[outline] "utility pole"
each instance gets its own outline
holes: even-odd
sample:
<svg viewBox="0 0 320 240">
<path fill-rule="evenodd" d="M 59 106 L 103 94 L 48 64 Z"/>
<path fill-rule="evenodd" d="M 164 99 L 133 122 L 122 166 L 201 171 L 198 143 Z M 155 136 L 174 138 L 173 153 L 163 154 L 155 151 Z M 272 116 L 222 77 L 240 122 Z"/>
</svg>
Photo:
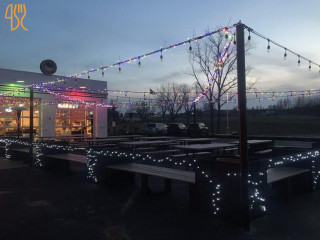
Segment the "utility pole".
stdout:
<svg viewBox="0 0 320 240">
<path fill-rule="evenodd" d="M 246 105 L 246 83 L 245 60 L 245 43 L 244 30 L 245 26 L 240 22 L 236 26 L 237 56 L 237 68 L 238 90 L 238 97 L 239 119 L 239 142 L 241 177 L 241 203 L 242 223 L 245 230 L 250 231 L 249 205 L 248 180 L 248 163 L 247 140 L 247 128 Z"/>
</svg>

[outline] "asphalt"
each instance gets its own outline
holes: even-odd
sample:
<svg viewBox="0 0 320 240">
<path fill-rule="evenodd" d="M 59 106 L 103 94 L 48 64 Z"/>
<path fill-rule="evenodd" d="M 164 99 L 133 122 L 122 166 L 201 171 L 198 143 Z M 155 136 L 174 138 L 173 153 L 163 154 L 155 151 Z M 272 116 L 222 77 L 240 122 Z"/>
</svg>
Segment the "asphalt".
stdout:
<svg viewBox="0 0 320 240">
<path fill-rule="evenodd" d="M 84 169 L 77 165 L 71 165 L 71 172 L 57 171 L 46 171 L 24 165 L 20 162 L 10 162 L 0 158 L 0 240 L 13 239 L 49 239 L 134 239 L 139 240 L 182 239 L 186 240 L 191 239 L 289 239 L 320 239 L 320 191 L 294 196 L 287 202 L 273 200 L 269 205 L 268 214 L 252 222 L 250 232 L 246 232 L 241 228 L 232 224 L 214 217 L 207 213 L 190 212 L 188 206 L 188 186 L 184 184 L 173 184 L 172 193 L 162 193 L 163 185 L 161 180 L 151 179 L 151 187 L 154 193 L 147 196 L 142 196 L 138 188 L 133 184 L 121 182 L 113 186 L 99 185 L 87 182 Z"/>
</svg>

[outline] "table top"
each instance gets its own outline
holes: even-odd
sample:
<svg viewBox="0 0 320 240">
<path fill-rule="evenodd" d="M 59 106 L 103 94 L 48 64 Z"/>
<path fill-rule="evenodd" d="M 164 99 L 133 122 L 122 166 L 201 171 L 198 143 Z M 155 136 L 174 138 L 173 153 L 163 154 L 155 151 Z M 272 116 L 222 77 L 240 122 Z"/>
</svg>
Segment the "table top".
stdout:
<svg viewBox="0 0 320 240">
<path fill-rule="evenodd" d="M 126 138 L 107 138 L 105 139 L 86 139 L 85 142 L 116 142 L 127 141 L 130 139 Z"/>
<path fill-rule="evenodd" d="M 137 141 L 121 142 L 118 144 L 122 145 L 131 146 L 148 145 L 160 145 L 168 143 L 172 143 L 174 141 L 169 141 L 160 140 L 156 141 Z"/>
<path fill-rule="evenodd" d="M 144 135 L 118 135 L 114 136 L 107 136 L 110 138 L 130 138 L 128 139 L 133 138 L 144 137 Z"/>
<path fill-rule="evenodd" d="M 272 143 L 273 140 L 248 140 L 247 143 L 251 145 L 258 144 L 268 143 Z M 233 144 L 238 144 L 239 142 L 239 140 L 235 141 L 229 143 Z"/>
<path fill-rule="evenodd" d="M 185 142 L 195 142 L 208 141 L 212 141 L 218 139 L 216 138 L 184 138 L 182 139 L 178 139 L 178 141 Z"/>
<path fill-rule="evenodd" d="M 139 137 L 139 139 L 144 140 L 157 140 L 172 139 L 176 137 L 168 136 L 154 136 L 152 137 Z"/>
<path fill-rule="evenodd" d="M 200 144 L 182 145 L 178 145 L 174 147 L 184 150 L 195 151 L 199 151 L 210 150 L 224 148 L 237 146 L 238 145 L 228 143 L 214 142 L 216 143 L 204 144 Z"/>
</svg>

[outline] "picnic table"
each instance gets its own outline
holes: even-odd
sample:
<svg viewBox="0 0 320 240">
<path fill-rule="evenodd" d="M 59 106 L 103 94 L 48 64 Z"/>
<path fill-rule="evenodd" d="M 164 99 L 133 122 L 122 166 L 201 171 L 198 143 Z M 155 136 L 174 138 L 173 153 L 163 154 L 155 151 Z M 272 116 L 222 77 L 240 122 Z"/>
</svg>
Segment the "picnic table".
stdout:
<svg viewBox="0 0 320 240">
<path fill-rule="evenodd" d="M 108 138 L 104 139 L 88 139 L 84 141 L 89 144 L 89 148 L 90 146 L 94 146 L 96 144 L 109 144 L 116 143 L 124 141 L 128 141 L 130 139 L 126 138 Z"/>
<path fill-rule="evenodd" d="M 170 140 L 175 138 L 176 137 L 168 136 L 157 136 L 149 137 L 143 136 L 145 137 L 140 137 L 137 139 L 142 140 L 150 141 L 159 140 Z"/>
<path fill-rule="evenodd" d="M 248 148 L 248 151 L 252 153 L 261 151 L 262 153 L 262 150 L 267 150 L 271 151 L 270 148 L 273 144 L 273 140 L 248 140 L 247 143 L 250 148 Z M 235 141 L 229 143 L 233 144 L 239 144 L 239 140 Z"/>
<path fill-rule="evenodd" d="M 135 140 L 136 139 L 145 136 L 143 135 L 118 135 L 114 136 L 109 136 L 109 138 L 126 138 Z"/>
<path fill-rule="evenodd" d="M 268 145 L 273 143 L 273 140 L 249 140 L 246 142 L 250 145 L 255 145 L 264 144 Z M 230 142 L 232 144 L 239 144 L 239 140 L 234 141 Z"/>
<path fill-rule="evenodd" d="M 119 145 L 125 146 L 127 147 L 131 147 L 134 151 L 137 147 L 146 146 L 163 146 L 175 142 L 173 141 L 158 140 L 154 141 L 135 141 L 123 142 L 119 142 Z"/>
<path fill-rule="evenodd" d="M 184 138 L 182 139 L 178 139 L 178 141 L 184 145 L 197 142 L 198 144 L 199 142 L 206 143 L 210 143 L 218 138 Z"/>
<path fill-rule="evenodd" d="M 174 147 L 182 150 L 186 152 L 187 154 L 191 152 L 194 154 L 198 152 L 206 151 L 211 150 L 209 151 L 216 150 L 217 150 L 217 154 L 220 148 L 224 150 L 228 148 L 237 146 L 238 145 L 228 143 L 214 142 L 215 143 L 204 144 L 200 144 L 182 145 L 177 145 Z"/>
</svg>

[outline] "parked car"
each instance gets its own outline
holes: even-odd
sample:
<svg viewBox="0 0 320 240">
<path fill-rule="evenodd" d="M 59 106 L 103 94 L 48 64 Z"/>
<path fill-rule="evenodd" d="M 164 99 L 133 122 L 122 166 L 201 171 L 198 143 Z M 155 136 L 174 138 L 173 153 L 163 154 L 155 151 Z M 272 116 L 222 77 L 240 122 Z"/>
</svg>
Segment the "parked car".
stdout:
<svg viewBox="0 0 320 240">
<path fill-rule="evenodd" d="M 188 129 L 188 133 L 191 135 L 208 135 L 209 131 L 208 127 L 206 127 L 204 123 L 200 122 L 199 122 L 195 124 L 190 124 Z"/>
<path fill-rule="evenodd" d="M 162 123 L 148 123 L 146 129 L 147 133 L 150 134 L 167 134 L 167 130 L 168 126 L 166 124 Z"/>
<path fill-rule="evenodd" d="M 171 135 L 185 135 L 187 132 L 187 127 L 182 123 L 171 123 L 168 128 L 168 134 Z"/>
</svg>

